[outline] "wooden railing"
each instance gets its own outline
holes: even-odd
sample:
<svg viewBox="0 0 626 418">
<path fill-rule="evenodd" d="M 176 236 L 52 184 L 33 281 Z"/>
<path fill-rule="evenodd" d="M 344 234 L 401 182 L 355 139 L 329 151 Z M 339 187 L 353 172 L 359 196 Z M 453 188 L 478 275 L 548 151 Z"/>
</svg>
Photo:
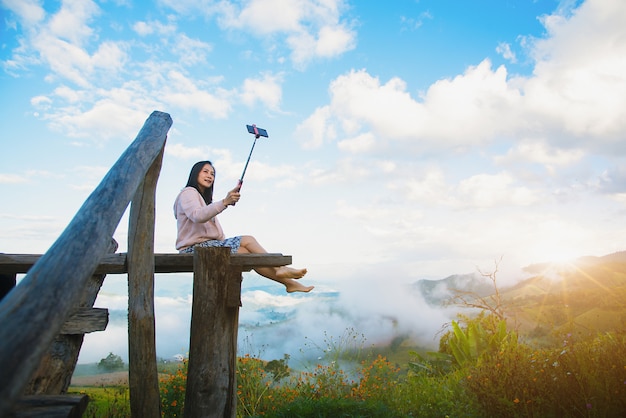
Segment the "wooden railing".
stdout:
<svg viewBox="0 0 626 418">
<path fill-rule="evenodd" d="M 0 254 L 0 274 L 28 273 L 0 303 L 0 417 L 17 415 L 30 416 L 24 410 L 24 394 L 43 393 L 50 395 L 65 393 L 75 366 L 84 333 L 97 330 L 98 326 L 77 326 L 68 333 L 68 324 L 79 315 L 103 318 L 92 306 L 106 274 L 126 273 L 128 278 L 129 381 L 131 412 L 134 417 L 161 417 L 156 359 L 154 303 L 154 273 L 193 272 L 194 276 L 189 360 L 185 412 L 185 417 L 234 417 L 236 410 L 236 346 L 242 272 L 261 266 L 279 266 L 291 264 L 291 257 L 280 254 L 247 255 L 231 255 L 228 248 L 200 248 L 193 254 L 154 254 L 155 194 L 167 133 L 173 122 L 168 114 L 156 111 L 149 117 L 137 137 L 86 201 L 61 235 L 44 255 Z M 117 245 L 112 245 L 112 236 L 130 202 L 128 254 L 114 254 Z M 57 359 L 61 346 L 70 354 Z"/>
</svg>

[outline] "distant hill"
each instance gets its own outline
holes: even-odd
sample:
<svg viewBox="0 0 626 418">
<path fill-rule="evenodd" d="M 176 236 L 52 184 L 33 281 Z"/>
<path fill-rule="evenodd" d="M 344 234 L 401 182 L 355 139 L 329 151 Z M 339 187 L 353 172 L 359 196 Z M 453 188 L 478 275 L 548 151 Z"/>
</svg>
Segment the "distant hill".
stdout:
<svg viewBox="0 0 626 418">
<path fill-rule="evenodd" d="M 571 294 L 581 291 L 599 291 L 611 299 L 612 290 L 626 286 L 626 250 L 599 257 L 590 256 L 580 257 L 568 263 L 539 263 L 525 267 L 524 271 L 534 275 L 505 290 L 509 298 L 513 299 L 538 294 Z"/>
<path fill-rule="evenodd" d="M 583 336 L 592 335 L 599 332 L 620 331 L 626 329 L 626 250 L 602 256 L 584 256 L 567 263 L 552 263 L 546 262 L 529 265 L 522 270 L 531 276 L 512 286 L 499 288 L 500 294 L 510 326 L 518 330 L 522 337 L 538 344 L 553 344 L 565 335 Z M 434 306 L 440 306 L 450 299 L 455 289 L 482 297 L 492 295 L 494 290 L 490 279 L 477 274 L 453 275 L 440 280 L 421 280 L 413 284 L 414 288 L 420 292 L 428 303 Z"/>
<path fill-rule="evenodd" d="M 420 293 L 428 304 L 435 307 L 444 305 L 453 295 L 454 290 L 459 290 L 468 292 L 472 292 L 480 296 L 486 296 L 492 294 L 494 291 L 493 285 L 489 279 L 477 273 L 472 273 L 468 274 L 458 274 L 449 276 L 443 279 L 436 280 L 422 279 L 413 284 L 413 288 Z"/>
</svg>

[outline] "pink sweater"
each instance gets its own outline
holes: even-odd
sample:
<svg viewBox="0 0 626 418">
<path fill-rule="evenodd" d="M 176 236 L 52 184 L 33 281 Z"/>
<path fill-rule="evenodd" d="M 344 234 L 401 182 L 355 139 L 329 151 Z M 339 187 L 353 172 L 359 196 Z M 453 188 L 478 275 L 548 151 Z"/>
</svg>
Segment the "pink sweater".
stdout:
<svg viewBox="0 0 626 418">
<path fill-rule="evenodd" d="M 181 250 L 207 240 L 224 240 L 225 236 L 216 215 L 224 211 L 226 207 L 221 200 L 207 205 L 198 191 L 192 187 L 185 187 L 179 194 L 176 199 L 174 206 L 174 214 L 177 221 L 177 227 L 178 233 L 176 243 L 176 249 Z"/>
</svg>

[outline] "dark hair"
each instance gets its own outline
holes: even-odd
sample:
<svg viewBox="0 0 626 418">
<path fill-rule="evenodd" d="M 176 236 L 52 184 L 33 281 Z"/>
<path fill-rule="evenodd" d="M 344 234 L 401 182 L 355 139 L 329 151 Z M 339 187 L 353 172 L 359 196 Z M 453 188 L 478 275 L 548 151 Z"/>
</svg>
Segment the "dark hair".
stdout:
<svg viewBox="0 0 626 418">
<path fill-rule="evenodd" d="M 191 170 L 188 181 L 185 187 L 194 187 L 202 196 L 204 200 L 207 205 L 212 203 L 213 190 L 214 182 L 210 187 L 206 189 L 202 192 L 198 185 L 198 181 L 197 181 L 199 174 L 205 165 L 209 165 L 215 170 L 211 161 L 202 161 L 195 163 Z"/>
</svg>

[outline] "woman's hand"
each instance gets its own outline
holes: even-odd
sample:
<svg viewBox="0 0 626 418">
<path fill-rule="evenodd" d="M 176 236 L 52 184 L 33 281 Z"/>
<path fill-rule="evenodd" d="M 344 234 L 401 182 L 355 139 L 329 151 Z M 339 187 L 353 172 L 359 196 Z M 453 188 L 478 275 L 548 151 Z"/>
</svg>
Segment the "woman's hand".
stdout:
<svg viewBox="0 0 626 418">
<path fill-rule="evenodd" d="M 227 193 L 227 195 L 222 201 L 225 206 L 235 205 L 235 203 L 239 201 L 240 197 L 240 193 L 239 190 L 240 186 L 238 186 L 233 189 Z"/>
</svg>

